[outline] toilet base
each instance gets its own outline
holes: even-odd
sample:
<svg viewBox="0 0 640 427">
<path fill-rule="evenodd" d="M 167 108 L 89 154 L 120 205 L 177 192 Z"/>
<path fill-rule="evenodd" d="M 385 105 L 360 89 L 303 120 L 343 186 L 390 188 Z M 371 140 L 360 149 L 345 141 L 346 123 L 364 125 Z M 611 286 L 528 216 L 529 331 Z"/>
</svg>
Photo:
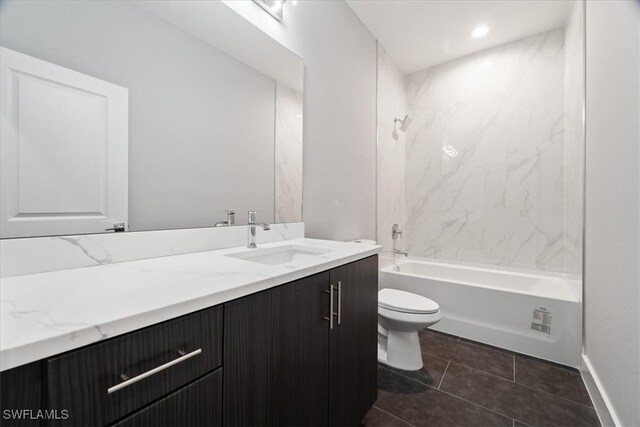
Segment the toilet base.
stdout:
<svg viewBox="0 0 640 427">
<path fill-rule="evenodd" d="M 417 331 L 409 332 L 404 332 L 388 330 L 384 330 L 384 328 L 379 328 L 378 339 L 378 362 L 391 367 L 403 370 L 410 371 L 420 370 L 423 366 L 422 358 L 419 339 Z"/>
</svg>

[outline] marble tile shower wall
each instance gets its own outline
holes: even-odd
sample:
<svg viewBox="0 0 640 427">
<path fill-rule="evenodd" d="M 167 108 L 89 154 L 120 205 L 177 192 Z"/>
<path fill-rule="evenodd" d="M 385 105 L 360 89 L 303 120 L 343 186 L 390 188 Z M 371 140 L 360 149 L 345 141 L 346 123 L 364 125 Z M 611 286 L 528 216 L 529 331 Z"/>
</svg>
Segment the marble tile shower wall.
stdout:
<svg viewBox="0 0 640 427">
<path fill-rule="evenodd" d="M 377 148 L 378 152 L 377 161 L 378 182 L 377 213 L 377 241 L 387 252 L 392 249 L 391 228 L 394 223 L 403 224 L 405 215 L 405 154 L 406 134 L 399 129 L 394 136 L 394 117 L 402 119 L 406 113 L 405 84 L 405 76 L 382 46 L 378 42 L 378 85 L 377 89 L 378 105 L 378 135 Z"/>
<path fill-rule="evenodd" d="M 575 273 L 581 257 L 576 230 L 582 212 L 564 205 L 579 206 L 581 188 L 576 181 L 581 174 L 579 166 L 582 141 L 575 119 L 567 120 L 566 114 L 574 114 L 582 99 L 576 88 L 564 89 L 572 79 L 565 75 L 566 62 L 577 60 L 565 57 L 565 43 L 580 43 L 579 34 L 565 41 L 565 31 L 562 27 L 426 69 L 406 76 L 404 89 L 397 84 L 399 70 L 383 49 L 379 48 L 378 117 L 379 132 L 378 141 L 378 239 L 385 249 L 390 249 L 389 229 L 392 222 L 400 222 L 406 230 L 402 245 L 414 256 Z M 393 115 L 404 114 L 397 100 L 404 98 L 411 123 L 406 134 L 406 147 L 390 139 Z M 573 129 L 571 147 L 565 146 L 565 129 L 568 125 Z M 394 195 L 403 184 L 405 189 L 404 199 Z M 575 99 L 566 100 L 565 89 L 569 92 Z M 405 176 L 402 183 L 397 182 L 398 176 Z"/>
<path fill-rule="evenodd" d="M 277 82 L 276 93 L 275 156 L 275 223 L 300 222 L 302 219 L 302 175 L 303 153 L 303 98 L 302 94 Z"/>
<path fill-rule="evenodd" d="M 412 255 L 557 271 L 563 271 L 564 204 L 563 148 L 564 106 L 564 29 L 557 29 L 408 75 L 407 100 L 409 114 L 415 119 L 407 134 L 406 165 L 407 219 L 407 246 Z"/>
</svg>

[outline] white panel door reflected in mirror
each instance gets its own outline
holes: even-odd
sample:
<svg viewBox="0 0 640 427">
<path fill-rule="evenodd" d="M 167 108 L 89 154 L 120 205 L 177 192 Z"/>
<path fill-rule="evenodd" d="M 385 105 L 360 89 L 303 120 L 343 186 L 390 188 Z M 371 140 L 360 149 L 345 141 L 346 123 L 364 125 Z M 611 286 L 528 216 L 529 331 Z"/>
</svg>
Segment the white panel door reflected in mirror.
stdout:
<svg viewBox="0 0 640 427">
<path fill-rule="evenodd" d="M 6 48 L 0 47 L 2 122 L 1 164 L 2 168 L 1 195 L 2 210 L 0 232 L 1 238 L 84 233 L 100 233 L 117 226 L 126 229 L 128 194 L 128 89 Z"/>
</svg>

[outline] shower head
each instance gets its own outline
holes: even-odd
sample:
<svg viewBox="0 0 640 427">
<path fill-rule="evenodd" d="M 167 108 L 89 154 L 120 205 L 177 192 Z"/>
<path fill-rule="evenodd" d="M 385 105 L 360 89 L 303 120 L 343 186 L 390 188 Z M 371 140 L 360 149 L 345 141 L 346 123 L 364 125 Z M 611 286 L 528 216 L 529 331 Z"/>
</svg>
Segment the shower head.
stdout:
<svg viewBox="0 0 640 427">
<path fill-rule="evenodd" d="M 395 124 L 400 123 L 400 130 L 404 132 L 407 128 L 411 121 L 411 119 L 407 116 L 409 115 L 405 115 L 404 119 L 394 118 L 394 125 L 397 125 Z"/>
</svg>

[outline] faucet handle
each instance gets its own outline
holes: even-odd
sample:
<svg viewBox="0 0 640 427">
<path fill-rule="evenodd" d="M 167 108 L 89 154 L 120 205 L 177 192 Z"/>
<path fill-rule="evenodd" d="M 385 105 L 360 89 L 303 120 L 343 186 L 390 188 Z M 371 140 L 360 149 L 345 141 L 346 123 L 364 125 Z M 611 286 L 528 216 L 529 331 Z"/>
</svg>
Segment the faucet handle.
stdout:
<svg viewBox="0 0 640 427">
<path fill-rule="evenodd" d="M 233 210 L 225 210 L 225 211 L 227 214 L 227 225 L 230 226 L 235 225 L 235 211 Z"/>
<path fill-rule="evenodd" d="M 393 224 L 392 227 L 392 236 L 393 240 L 395 240 L 400 236 L 402 236 L 402 232 L 399 228 L 399 225 L 397 224 Z"/>
</svg>

